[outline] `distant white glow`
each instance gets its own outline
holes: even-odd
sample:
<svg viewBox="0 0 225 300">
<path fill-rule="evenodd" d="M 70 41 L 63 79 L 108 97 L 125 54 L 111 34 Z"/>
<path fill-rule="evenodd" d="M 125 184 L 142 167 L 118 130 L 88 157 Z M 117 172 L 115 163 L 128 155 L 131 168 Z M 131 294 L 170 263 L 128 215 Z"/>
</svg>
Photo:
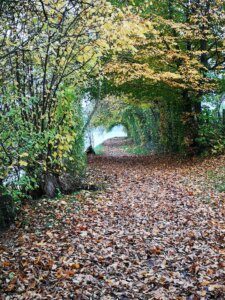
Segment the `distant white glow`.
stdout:
<svg viewBox="0 0 225 300">
<path fill-rule="evenodd" d="M 91 130 L 91 143 L 93 147 L 95 147 L 100 144 L 101 144 L 108 139 L 116 137 L 127 137 L 127 134 L 124 127 L 122 125 L 118 125 L 118 126 L 113 127 L 111 131 L 109 132 L 107 132 L 104 128 L 100 127 L 94 128 Z M 85 140 L 85 147 L 88 147 L 90 144 L 90 139 L 88 135 Z"/>
</svg>

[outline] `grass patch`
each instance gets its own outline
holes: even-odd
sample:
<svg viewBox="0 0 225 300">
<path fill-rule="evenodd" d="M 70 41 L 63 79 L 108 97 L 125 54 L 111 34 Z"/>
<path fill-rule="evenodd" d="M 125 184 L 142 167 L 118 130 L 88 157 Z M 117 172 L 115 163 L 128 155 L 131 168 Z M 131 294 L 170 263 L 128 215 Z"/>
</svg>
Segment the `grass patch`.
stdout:
<svg viewBox="0 0 225 300">
<path fill-rule="evenodd" d="M 98 145 L 94 148 L 94 150 L 97 156 L 98 155 L 103 155 L 104 149 L 104 148 L 102 144 Z"/>
<path fill-rule="evenodd" d="M 225 168 L 223 167 L 222 167 L 215 171 L 213 170 L 209 170 L 207 173 L 207 178 L 209 182 L 213 185 L 218 192 L 225 192 Z"/>
<path fill-rule="evenodd" d="M 125 145 L 127 146 L 123 146 L 122 149 L 126 151 L 126 152 L 130 154 L 141 155 L 146 155 L 150 154 L 150 150 L 144 147 L 137 145 Z"/>
</svg>

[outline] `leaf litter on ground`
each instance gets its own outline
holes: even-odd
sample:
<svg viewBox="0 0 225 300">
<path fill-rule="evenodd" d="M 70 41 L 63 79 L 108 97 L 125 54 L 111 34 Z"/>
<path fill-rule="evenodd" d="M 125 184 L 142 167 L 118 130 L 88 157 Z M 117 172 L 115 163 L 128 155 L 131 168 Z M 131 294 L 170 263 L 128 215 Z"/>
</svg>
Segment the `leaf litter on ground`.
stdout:
<svg viewBox="0 0 225 300">
<path fill-rule="evenodd" d="M 225 156 L 200 160 L 188 161 L 154 155 L 138 157 L 121 153 L 118 144 L 113 155 L 107 155 L 91 158 L 88 173 L 91 181 L 104 183 L 106 189 L 96 192 L 84 191 L 52 201 L 47 199 L 42 200 L 33 205 L 26 205 L 14 228 L 5 233 L 1 240 L 0 249 L 0 292 L 2 299 L 114 299 L 124 300 L 131 299 L 174 299 L 187 300 L 224 299 L 225 292 L 224 277 L 225 273 L 224 222 L 224 191 L 219 190 L 215 184 L 217 178 L 208 175 L 212 173 L 216 177 L 225 164 Z"/>
</svg>

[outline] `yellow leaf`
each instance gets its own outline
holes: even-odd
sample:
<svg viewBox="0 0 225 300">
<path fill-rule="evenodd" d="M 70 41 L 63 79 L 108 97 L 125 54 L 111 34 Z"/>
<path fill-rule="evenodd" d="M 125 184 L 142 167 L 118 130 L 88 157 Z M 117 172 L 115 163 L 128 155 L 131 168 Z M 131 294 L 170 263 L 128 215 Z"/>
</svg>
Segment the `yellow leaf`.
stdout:
<svg viewBox="0 0 225 300">
<path fill-rule="evenodd" d="M 20 153 L 20 157 L 28 157 L 29 155 L 29 154 L 25 152 L 21 154 Z"/>
<path fill-rule="evenodd" d="M 25 161 L 21 160 L 19 162 L 20 166 L 27 166 L 29 164 Z"/>
</svg>

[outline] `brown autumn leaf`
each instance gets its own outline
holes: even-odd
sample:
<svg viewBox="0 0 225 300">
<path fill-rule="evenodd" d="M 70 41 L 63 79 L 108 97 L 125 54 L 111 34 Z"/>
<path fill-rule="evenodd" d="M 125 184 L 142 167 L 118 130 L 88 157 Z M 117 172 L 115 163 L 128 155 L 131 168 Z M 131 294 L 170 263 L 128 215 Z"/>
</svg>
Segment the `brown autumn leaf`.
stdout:
<svg viewBox="0 0 225 300">
<path fill-rule="evenodd" d="M 207 172 L 212 171 L 217 175 L 225 164 L 225 156 L 192 162 L 164 156 L 151 155 L 139 157 L 125 154 L 118 146 L 119 141 L 107 141 L 105 156 L 92 158 L 88 170 L 89 182 L 104 183 L 104 188 L 94 192 L 88 191 L 80 191 L 76 195 L 65 196 L 60 200 L 53 201 L 46 199 L 38 201 L 36 205 L 26 205 L 23 217 L 31 222 L 27 225 L 7 232 L 1 241 L 0 252 L 0 292 L 7 300 L 16 299 L 19 295 L 21 299 L 77 299 L 82 300 L 117 299 L 121 300 L 136 299 L 174 299 L 183 300 L 216 299 L 221 300 L 225 297 L 223 281 L 225 256 L 223 243 L 224 227 L 224 192 L 218 192 L 212 181 L 207 178 Z M 19 223 L 23 225 L 22 218 Z"/>
</svg>

